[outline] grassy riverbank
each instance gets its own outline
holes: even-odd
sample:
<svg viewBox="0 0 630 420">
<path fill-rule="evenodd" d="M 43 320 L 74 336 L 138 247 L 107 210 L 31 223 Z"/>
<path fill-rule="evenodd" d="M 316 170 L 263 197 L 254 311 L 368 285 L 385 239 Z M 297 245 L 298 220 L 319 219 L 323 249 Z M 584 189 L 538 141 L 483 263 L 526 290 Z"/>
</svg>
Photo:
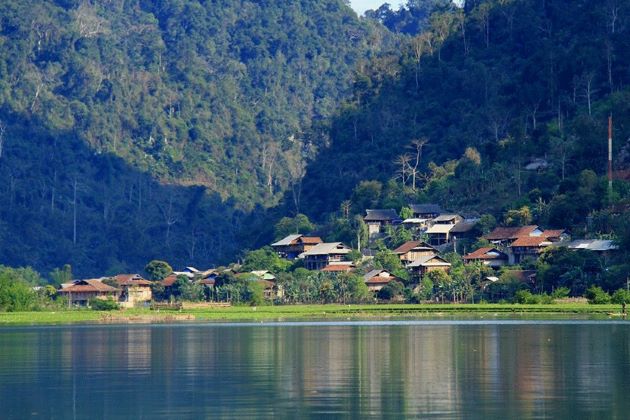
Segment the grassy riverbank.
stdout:
<svg viewBox="0 0 630 420">
<path fill-rule="evenodd" d="M 180 311 L 139 309 L 102 312 L 87 310 L 73 310 L 50 312 L 22 312 L 0 313 L 0 326 L 23 325 L 70 324 L 84 323 L 89 324 L 112 323 L 153 323 L 215 321 L 254 321 L 352 319 L 388 318 L 394 317 L 411 319 L 418 318 L 426 319 L 455 318 L 485 318 L 489 317 L 506 318 L 534 317 L 538 319 L 550 318 L 579 319 L 589 318 L 604 319 L 611 317 L 620 319 L 620 305 L 591 305 L 579 303 L 539 305 L 497 304 L 472 304 L 418 305 L 398 304 L 376 305 L 296 305 L 251 307 L 247 306 L 221 307 L 202 306 L 186 307 Z"/>
</svg>

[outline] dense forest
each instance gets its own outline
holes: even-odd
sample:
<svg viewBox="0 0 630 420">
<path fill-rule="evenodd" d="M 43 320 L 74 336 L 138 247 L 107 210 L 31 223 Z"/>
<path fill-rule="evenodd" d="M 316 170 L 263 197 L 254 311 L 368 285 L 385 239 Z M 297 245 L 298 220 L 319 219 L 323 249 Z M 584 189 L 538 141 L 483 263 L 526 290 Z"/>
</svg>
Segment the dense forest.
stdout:
<svg viewBox="0 0 630 420">
<path fill-rule="evenodd" d="M 304 159 L 313 154 L 319 140 L 308 137 L 309 127 L 329 117 L 349 91 L 357 62 L 375 56 L 388 39 L 380 26 L 361 21 L 342 0 L 292 1 L 111 0 L 98 2 L 79 0 L 3 1 L 0 5 L 0 200 L 0 261 L 12 265 L 30 265 L 46 271 L 70 262 L 79 275 L 98 275 L 106 271 L 139 270 L 153 256 L 168 259 L 176 264 L 208 265 L 233 258 L 240 247 L 238 232 L 247 219 L 264 217 L 264 208 L 277 202 L 288 187 L 303 175 Z"/>
<path fill-rule="evenodd" d="M 281 1 L 125 0 L 4 1 L 0 8 L 0 233 L 0 263 L 15 266 L 32 266 L 44 273 L 69 262 L 80 276 L 139 270 L 152 258 L 166 259 L 175 266 L 196 265 L 204 267 L 239 259 L 244 249 L 266 244 L 274 237 L 273 227 L 281 217 L 305 213 L 318 224 L 322 237 L 341 240 L 354 237 L 361 224 L 351 222 L 369 206 L 400 209 L 410 202 L 434 202 L 467 216 L 489 215 L 502 224 L 505 215 L 527 209 L 524 221 L 567 230 L 575 236 L 613 237 L 630 246 L 627 218 L 630 189 L 622 179 L 630 162 L 630 88 L 630 0 L 471 0 L 457 3 L 445 0 L 410 0 L 397 12 L 386 5 L 359 18 L 342 0 Z M 605 180 L 607 118 L 613 114 L 616 181 L 610 193 Z"/>
<path fill-rule="evenodd" d="M 362 66 L 354 81 L 354 97 L 341 108 L 328 129 L 330 147 L 322 151 L 307 169 L 299 211 L 320 219 L 322 214 L 339 214 L 340 203 L 350 200 L 357 214 L 367 206 L 399 209 L 408 202 L 434 201 L 446 208 L 473 216 L 490 212 L 500 221 L 505 211 L 529 206 L 535 223 L 570 229 L 573 233 L 612 234 L 615 227 L 609 209 L 613 203 L 623 213 L 623 203 L 628 197 L 628 183 L 616 179 L 612 195 L 606 189 L 608 115 L 613 115 L 615 170 L 623 175 L 629 150 L 630 44 L 630 2 L 621 0 L 579 1 L 498 0 L 469 3 L 466 8 L 438 8 L 428 19 L 428 29 L 407 38 L 402 51 L 377 58 Z"/>
</svg>

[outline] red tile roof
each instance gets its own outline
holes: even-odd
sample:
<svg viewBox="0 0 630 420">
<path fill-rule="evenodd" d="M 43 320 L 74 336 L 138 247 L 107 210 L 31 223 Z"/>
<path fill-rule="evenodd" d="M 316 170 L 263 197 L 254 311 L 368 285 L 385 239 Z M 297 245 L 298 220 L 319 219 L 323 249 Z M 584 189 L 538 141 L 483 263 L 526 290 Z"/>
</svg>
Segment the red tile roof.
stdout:
<svg viewBox="0 0 630 420">
<path fill-rule="evenodd" d="M 503 253 L 494 248 L 488 247 L 483 247 L 485 248 L 480 248 L 475 251 L 468 254 L 463 257 L 464 260 L 482 260 L 503 259 L 507 259 L 507 256 Z M 499 256 L 487 255 L 492 251 L 500 254 Z"/>
<path fill-rule="evenodd" d="M 346 272 L 350 271 L 354 268 L 352 263 L 347 263 L 349 264 L 341 264 L 329 265 L 323 268 L 321 271 L 326 272 Z"/>
<path fill-rule="evenodd" d="M 544 230 L 542 236 L 546 237 L 547 238 L 558 238 L 565 233 L 565 231 L 561 229 L 557 230 Z"/>
<path fill-rule="evenodd" d="M 90 279 L 86 280 L 76 280 L 70 285 L 63 287 L 58 291 L 61 293 L 71 293 L 86 292 L 99 293 L 97 292 L 105 293 L 109 292 L 110 293 L 117 292 L 117 289 L 108 285 L 104 283 L 99 279 Z"/>
<path fill-rule="evenodd" d="M 493 231 L 486 235 L 485 234 L 485 239 L 492 241 L 493 240 L 503 240 L 516 239 L 522 237 L 528 237 L 532 232 L 539 227 L 531 224 L 530 226 L 516 227 L 496 227 Z"/>
<path fill-rule="evenodd" d="M 426 248 L 434 249 L 433 247 L 421 241 L 408 241 L 393 251 L 395 254 L 399 254 L 399 255 L 408 253 L 410 251 L 415 248 L 419 246 L 428 247 Z"/>
<path fill-rule="evenodd" d="M 139 274 L 119 274 L 114 277 L 114 281 L 115 280 L 119 286 L 151 286 L 151 282 L 142 278 Z"/>
<path fill-rule="evenodd" d="M 305 237 L 303 236 L 298 240 L 304 244 L 318 244 L 323 242 L 323 240 L 319 237 Z"/>
<path fill-rule="evenodd" d="M 512 243 L 511 247 L 538 247 L 545 246 L 545 243 L 549 244 L 549 240 L 543 236 L 537 237 L 521 237 L 517 239 Z"/>
<path fill-rule="evenodd" d="M 169 276 L 162 280 L 161 284 L 165 287 L 169 287 L 173 285 L 176 281 L 177 279 L 177 275 L 173 274 L 169 275 Z"/>
</svg>

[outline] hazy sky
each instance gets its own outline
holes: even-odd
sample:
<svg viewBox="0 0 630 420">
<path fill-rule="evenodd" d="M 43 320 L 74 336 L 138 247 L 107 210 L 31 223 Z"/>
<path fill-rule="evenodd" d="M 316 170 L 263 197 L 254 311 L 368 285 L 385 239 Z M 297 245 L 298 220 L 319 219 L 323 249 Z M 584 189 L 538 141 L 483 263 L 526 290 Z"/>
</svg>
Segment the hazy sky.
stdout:
<svg viewBox="0 0 630 420">
<path fill-rule="evenodd" d="M 404 3 L 404 1 L 400 0 L 351 0 L 351 4 L 355 11 L 361 16 L 365 10 L 372 9 L 376 9 L 385 3 L 389 3 L 393 9 L 397 9 L 400 4 Z"/>
</svg>

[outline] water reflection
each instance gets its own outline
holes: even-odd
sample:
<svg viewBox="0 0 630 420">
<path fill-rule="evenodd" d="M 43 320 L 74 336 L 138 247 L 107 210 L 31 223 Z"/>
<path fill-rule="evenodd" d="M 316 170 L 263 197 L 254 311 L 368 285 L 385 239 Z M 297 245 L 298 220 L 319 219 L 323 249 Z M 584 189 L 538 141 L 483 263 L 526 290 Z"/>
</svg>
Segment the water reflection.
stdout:
<svg viewBox="0 0 630 420">
<path fill-rule="evenodd" d="M 623 418 L 630 408 L 627 396 L 630 389 L 630 324 L 620 323 L 435 323 L 389 323 L 385 325 L 327 324 L 164 326 L 12 329 L 0 331 L 0 405 L 3 418 L 84 418 L 93 416 L 110 418 L 289 417 L 342 417 L 531 418 L 588 417 Z"/>
</svg>

